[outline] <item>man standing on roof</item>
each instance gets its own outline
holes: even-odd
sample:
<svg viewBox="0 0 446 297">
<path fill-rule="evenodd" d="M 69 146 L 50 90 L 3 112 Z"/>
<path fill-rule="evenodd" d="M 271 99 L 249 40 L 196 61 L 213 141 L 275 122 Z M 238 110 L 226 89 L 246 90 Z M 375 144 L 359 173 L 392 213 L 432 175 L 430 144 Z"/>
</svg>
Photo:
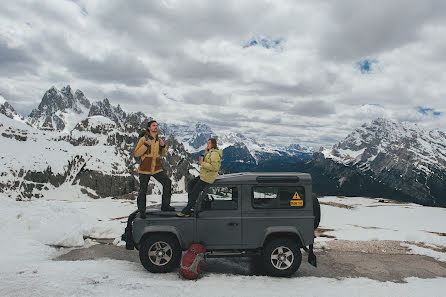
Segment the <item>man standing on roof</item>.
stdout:
<svg viewBox="0 0 446 297">
<path fill-rule="evenodd" d="M 175 209 L 170 206 L 171 196 L 171 181 L 170 179 L 163 170 L 161 166 L 161 157 L 165 155 L 167 148 L 163 140 L 158 137 L 158 123 L 154 120 L 148 122 L 148 125 L 144 136 L 140 138 L 134 152 L 134 157 L 141 157 L 141 162 L 138 169 L 140 184 L 140 190 L 137 199 L 137 206 L 142 218 L 145 218 L 146 202 L 146 197 L 149 179 L 153 176 L 162 185 L 163 189 L 161 211 L 174 211 Z"/>
<path fill-rule="evenodd" d="M 215 138 L 210 138 L 207 142 L 207 147 L 204 156 L 200 159 L 199 163 L 202 167 L 200 171 L 200 175 L 188 183 L 188 203 L 184 209 L 176 215 L 182 217 L 189 217 L 195 205 L 195 203 L 201 191 L 208 185 L 214 183 L 218 174 L 218 172 L 221 166 L 222 150 L 217 149 L 217 142 Z"/>
</svg>

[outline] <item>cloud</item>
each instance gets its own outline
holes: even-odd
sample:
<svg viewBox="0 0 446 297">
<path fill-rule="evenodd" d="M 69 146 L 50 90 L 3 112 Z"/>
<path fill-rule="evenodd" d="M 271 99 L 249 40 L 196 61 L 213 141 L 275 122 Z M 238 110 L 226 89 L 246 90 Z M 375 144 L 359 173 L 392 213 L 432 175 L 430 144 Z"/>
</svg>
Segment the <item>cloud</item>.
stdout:
<svg viewBox="0 0 446 297">
<path fill-rule="evenodd" d="M 149 79 L 153 78 L 153 76 L 150 72 L 138 58 L 127 56 L 113 55 L 109 55 L 97 60 L 72 52 L 65 64 L 69 71 L 80 78 L 99 82 L 124 84 L 130 86 L 141 86 L 146 84 Z"/>
<path fill-rule="evenodd" d="M 18 110 L 24 111 L 38 105 L 45 91 L 52 85 L 60 87 L 68 84 L 83 91 L 90 100 L 101 100 L 106 97 L 114 104 L 120 104 L 126 111 L 141 111 L 166 122 L 190 123 L 201 121 L 220 131 L 231 130 L 282 144 L 291 143 L 310 144 L 317 147 L 339 141 L 355 128 L 380 116 L 415 122 L 428 129 L 446 128 L 446 92 L 444 78 L 446 41 L 442 38 L 446 33 L 446 2 L 433 0 L 420 1 L 384 0 L 364 3 L 352 0 L 331 1 L 319 0 L 238 1 L 229 0 L 222 4 L 214 1 L 194 0 L 188 2 L 172 0 L 159 1 L 85 0 L 44 0 L 37 2 L 18 0 L 3 2 L 0 15 L 0 92 Z"/>
<path fill-rule="evenodd" d="M 216 94 L 209 90 L 196 90 L 189 92 L 183 96 L 184 100 L 185 103 L 190 104 L 198 105 L 202 104 L 207 105 L 224 105 L 228 103 L 229 102 L 229 98 L 219 95 Z"/>
<path fill-rule="evenodd" d="M 294 114 L 306 116 L 324 116 L 336 113 L 335 112 L 335 107 L 333 103 L 326 102 L 321 100 L 307 100 L 300 102 L 296 103 L 292 108 L 287 111 L 290 114 Z"/>
<path fill-rule="evenodd" d="M 35 73 L 39 64 L 35 60 L 32 56 L 27 53 L 27 51 L 22 48 L 18 47 L 13 47 L 9 46 L 7 42 L 0 38 L 0 75 L 10 76 L 15 75 L 23 76 L 25 72 L 30 73 Z"/>
<path fill-rule="evenodd" d="M 348 0 L 342 0 L 331 3 L 328 16 L 331 17 L 331 26 L 321 35 L 321 52 L 325 57 L 345 60 L 357 59 L 363 57 L 376 55 L 382 52 L 400 48 L 419 39 L 420 30 L 427 24 L 444 22 L 444 13 L 439 11 L 446 11 L 446 4 L 441 1 L 432 0 L 407 2 L 403 0 L 397 0 L 389 1 L 381 0 L 367 3 Z"/>
<path fill-rule="evenodd" d="M 182 59 L 178 59 L 170 65 L 168 70 L 172 80 L 177 81 L 179 80 L 184 83 L 188 83 L 200 85 L 206 82 L 213 81 L 238 80 L 240 77 L 236 68 L 220 62 L 212 61 L 200 61 L 196 59 L 187 57 L 183 57 Z"/>
</svg>

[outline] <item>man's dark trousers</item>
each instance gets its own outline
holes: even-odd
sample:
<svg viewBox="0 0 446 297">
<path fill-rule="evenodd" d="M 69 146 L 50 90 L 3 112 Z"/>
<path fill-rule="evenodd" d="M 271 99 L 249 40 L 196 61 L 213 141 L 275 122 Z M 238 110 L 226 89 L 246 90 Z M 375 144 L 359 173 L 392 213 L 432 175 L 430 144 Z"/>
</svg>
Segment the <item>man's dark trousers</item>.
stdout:
<svg viewBox="0 0 446 297">
<path fill-rule="evenodd" d="M 182 213 L 186 214 L 190 214 L 191 213 L 191 209 L 195 207 L 195 204 L 198 197 L 200 193 L 209 183 L 202 181 L 199 176 L 191 180 L 188 184 L 188 202 L 186 206 L 182 211 Z"/>
<path fill-rule="evenodd" d="M 149 179 L 152 175 L 158 182 L 160 182 L 163 188 L 162 199 L 162 203 L 161 207 L 162 209 L 170 206 L 171 198 L 171 181 L 164 171 L 162 171 L 153 175 L 139 174 L 140 188 L 139 194 L 137 198 L 137 202 L 138 210 L 145 213 L 146 207 L 146 197 L 148 186 Z"/>
</svg>

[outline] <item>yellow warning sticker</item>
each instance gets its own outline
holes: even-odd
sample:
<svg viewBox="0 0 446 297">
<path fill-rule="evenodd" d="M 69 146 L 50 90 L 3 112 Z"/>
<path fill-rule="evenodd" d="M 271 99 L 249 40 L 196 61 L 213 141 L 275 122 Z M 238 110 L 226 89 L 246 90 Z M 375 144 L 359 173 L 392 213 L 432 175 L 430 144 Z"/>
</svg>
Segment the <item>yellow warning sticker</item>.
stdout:
<svg viewBox="0 0 446 297">
<path fill-rule="evenodd" d="M 290 206 L 301 206 L 299 207 L 303 206 L 303 201 L 301 200 L 291 200 L 290 202 Z"/>
<path fill-rule="evenodd" d="M 301 200 L 301 198 L 297 192 L 296 191 L 292 199 L 297 200 L 295 199 Z"/>
</svg>

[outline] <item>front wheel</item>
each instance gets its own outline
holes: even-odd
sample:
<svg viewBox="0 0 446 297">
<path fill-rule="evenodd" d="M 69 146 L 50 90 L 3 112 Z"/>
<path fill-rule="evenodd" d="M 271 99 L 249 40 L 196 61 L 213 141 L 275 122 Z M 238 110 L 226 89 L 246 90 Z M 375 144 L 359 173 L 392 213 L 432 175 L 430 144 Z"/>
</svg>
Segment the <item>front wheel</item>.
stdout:
<svg viewBox="0 0 446 297">
<path fill-rule="evenodd" d="M 275 276 L 284 277 L 289 276 L 296 272 L 299 267 L 301 263 L 302 257 L 300 249 L 295 241 L 287 238 L 282 238 L 280 239 L 274 239 L 270 241 L 265 245 L 263 253 L 264 266 L 268 275 Z"/>
<path fill-rule="evenodd" d="M 181 257 L 181 250 L 178 241 L 173 236 L 166 234 L 155 234 L 150 236 L 142 242 L 139 252 L 140 260 L 143 266 L 149 271 L 155 273 L 161 273 L 170 272 L 174 269 L 178 267 Z"/>
</svg>

